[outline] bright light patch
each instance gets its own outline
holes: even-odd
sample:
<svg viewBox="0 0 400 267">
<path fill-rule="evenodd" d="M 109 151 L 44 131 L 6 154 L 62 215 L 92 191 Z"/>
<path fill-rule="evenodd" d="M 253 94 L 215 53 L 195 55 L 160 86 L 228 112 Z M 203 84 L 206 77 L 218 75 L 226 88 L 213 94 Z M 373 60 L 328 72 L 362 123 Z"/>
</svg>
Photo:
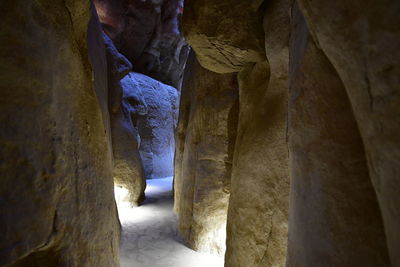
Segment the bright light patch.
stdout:
<svg viewBox="0 0 400 267">
<path fill-rule="evenodd" d="M 147 185 L 145 193 L 147 198 L 146 202 L 142 206 L 136 207 L 131 207 L 128 201 L 128 190 L 119 186 L 115 186 L 115 196 L 118 208 L 119 215 L 122 226 L 122 238 L 120 251 L 121 255 L 121 267 L 147 267 L 151 266 L 198 267 L 224 267 L 224 257 L 203 253 L 196 252 L 182 244 L 179 240 L 177 228 L 178 223 L 176 217 L 173 212 L 172 177 L 147 180 Z M 221 239 L 225 231 L 221 231 Z"/>
</svg>

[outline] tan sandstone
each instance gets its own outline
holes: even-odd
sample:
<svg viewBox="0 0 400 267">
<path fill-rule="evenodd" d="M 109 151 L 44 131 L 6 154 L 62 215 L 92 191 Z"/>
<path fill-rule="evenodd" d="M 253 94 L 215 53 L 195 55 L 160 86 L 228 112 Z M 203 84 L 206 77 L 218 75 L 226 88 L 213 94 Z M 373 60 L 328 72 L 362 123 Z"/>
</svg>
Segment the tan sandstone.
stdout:
<svg viewBox="0 0 400 267">
<path fill-rule="evenodd" d="M 91 17 L 89 1 L 1 1 L 0 10 L 6 10 L 0 22 L 0 110 L 0 173 L 0 194 L 1 198 L 0 227 L 1 231 L 0 248 L 0 265 L 19 266 L 119 266 L 119 228 L 114 199 L 109 135 L 107 103 L 106 62 L 99 24 L 96 16 Z M 93 55 L 88 55 L 89 51 L 97 54 L 94 62 Z M 98 78 L 104 77 L 92 83 L 92 77 Z"/>
<path fill-rule="evenodd" d="M 189 246 L 196 250 L 223 254 L 225 250 L 225 232 L 229 193 L 229 188 L 233 151 L 236 134 L 238 106 L 238 92 L 235 74 L 217 74 L 202 68 L 195 58 L 194 53 L 188 59 L 182 91 L 182 95 L 180 107 L 180 117 L 176 135 L 175 178 L 174 182 L 175 200 L 175 210 L 178 215 L 180 233 Z"/>
</svg>

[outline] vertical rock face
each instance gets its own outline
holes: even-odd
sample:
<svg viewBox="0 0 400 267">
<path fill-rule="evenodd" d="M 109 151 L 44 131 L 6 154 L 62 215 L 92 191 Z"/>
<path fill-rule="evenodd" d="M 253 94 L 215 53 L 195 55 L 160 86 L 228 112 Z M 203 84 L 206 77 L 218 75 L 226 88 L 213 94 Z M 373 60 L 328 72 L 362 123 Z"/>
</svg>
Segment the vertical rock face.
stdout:
<svg viewBox="0 0 400 267">
<path fill-rule="evenodd" d="M 126 95 L 128 93 L 123 91 L 120 80 L 130 72 L 132 68 L 132 64 L 121 54 L 117 50 L 110 39 L 106 34 L 102 34 L 106 45 L 106 52 L 108 64 L 108 86 L 109 106 L 111 117 L 111 130 L 113 154 L 113 174 L 115 186 L 122 187 L 128 192 L 126 200 L 133 206 L 139 205 L 144 198 L 144 192 L 146 184 L 143 167 L 138 148 L 138 141 L 139 139 L 137 130 L 134 124 L 134 119 L 141 111 L 131 105 Z M 138 90 L 137 94 L 141 94 Z"/>
<path fill-rule="evenodd" d="M 249 66 L 239 74 L 240 102 L 239 124 L 233 164 L 231 187 L 231 193 L 228 216 L 226 266 L 283 266 L 286 258 L 288 206 L 289 192 L 288 152 L 286 142 L 287 92 L 288 47 L 289 27 L 289 1 L 270 1 L 265 8 L 264 25 L 266 49 L 268 61 Z"/>
<path fill-rule="evenodd" d="M 118 1 L 110 0 L 94 0 L 104 29 L 114 42 L 120 52 L 126 56 L 130 61 L 134 63 L 134 71 L 142 73 L 169 85 L 179 88 L 188 51 L 188 47 L 185 42 L 181 33 L 179 25 L 183 7 L 183 0 L 143 0 Z"/>
<path fill-rule="evenodd" d="M 262 14 L 257 11 L 258 1 L 251 1 L 229 0 L 225 1 L 213 0 L 185 0 L 185 11 L 183 17 L 183 29 L 186 40 L 193 48 L 196 52 L 199 61 L 202 66 L 217 73 L 222 73 L 237 72 L 243 69 L 246 64 L 250 62 L 257 62 L 265 60 L 264 43 L 264 35 L 262 29 Z"/>
<path fill-rule="evenodd" d="M 2 234 L 0 242 L 0 265 L 21 266 L 119 266 L 118 245 L 119 229 L 113 194 L 111 157 L 107 123 L 107 110 L 101 110 L 104 106 L 107 86 L 106 79 L 98 80 L 106 71 L 104 48 L 101 41 L 95 39 L 102 34 L 97 32 L 95 17 L 88 29 L 90 14 L 89 1 L 13 1 L 0 3 L 0 10 L 6 10 L 0 23 L 0 103 L 0 173 L 0 194 L 1 200 L 0 227 Z M 94 51 L 99 51 L 98 60 L 90 65 L 88 58 L 88 47 Z M 92 82 L 92 70 L 96 79 L 94 88 Z M 86 40 L 88 30 L 92 39 Z"/>
<path fill-rule="evenodd" d="M 175 146 L 174 137 L 174 131 L 177 123 L 177 119 L 179 102 L 178 93 L 176 89 L 153 79 L 143 74 L 132 72 L 120 81 L 123 88 L 123 103 L 132 110 L 130 119 L 137 130 L 139 135 L 139 151 L 141 156 L 146 178 L 153 178 L 173 176 L 173 163 Z"/>
<path fill-rule="evenodd" d="M 284 87 L 272 83 L 268 84 L 269 67 L 267 61 L 249 66 L 239 74 L 240 102 L 239 124 L 234 156 L 231 183 L 231 194 L 229 205 L 227 236 L 227 252 L 225 258 L 226 266 L 264 266 L 283 265 L 285 261 L 287 230 L 287 216 L 289 187 L 288 168 L 288 155 L 285 141 L 287 100 L 287 93 Z"/>
<path fill-rule="evenodd" d="M 256 11 L 259 6 L 255 0 L 251 5 L 232 1 L 225 2 L 207 1 L 186 1 L 183 27 L 186 38 L 196 52 L 202 65 L 211 70 L 221 73 L 239 71 L 240 108 L 238 130 L 234 155 L 227 227 L 227 241 L 226 266 L 235 266 L 284 265 L 286 250 L 289 184 L 288 165 L 288 155 L 286 143 L 287 89 L 289 18 L 289 1 L 274 1 L 267 3 L 264 23 L 265 39 L 262 30 L 262 11 Z M 266 41 L 268 64 L 266 60 L 263 42 Z M 184 155 L 189 158 L 191 153 L 185 151 Z M 189 176 L 184 173 L 182 177 Z M 192 105 L 196 103 L 196 98 Z"/>
<path fill-rule="evenodd" d="M 370 173 L 382 213 L 391 259 L 394 266 L 400 265 L 400 205 L 400 195 L 397 190 L 400 186 L 400 126 L 398 122 L 400 115 L 400 79 L 400 49 L 400 15 L 400 2 L 391 0 L 383 1 L 353 1 L 349 3 L 342 1 L 336 1 L 329 4 L 324 1 L 317 1 L 299 0 L 300 6 L 315 41 L 324 52 L 338 73 L 346 88 L 363 141 Z"/>
<path fill-rule="evenodd" d="M 291 158 L 291 202 L 289 226 L 289 242 L 287 266 L 390 266 L 381 216 L 376 197 L 370 180 L 362 142 L 344 86 L 337 73 L 322 51 L 317 47 L 309 34 L 304 18 L 296 5 L 293 9 L 290 60 L 290 95 L 289 146 Z"/>
<path fill-rule="evenodd" d="M 197 250 L 222 254 L 225 249 L 225 232 L 232 158 L 236 134 L 238 107 L 238 93 L 236 79 L 236 74 L 217 74 L 204 69 L 199 65 L 193 53 L 189 58 L 186 69 L 182 92 L 179 124 L 177 129 L 174 190 L 175 194 L 175 209 L 179 218 L 179 231 L 189 246 Z"/>
</svg>

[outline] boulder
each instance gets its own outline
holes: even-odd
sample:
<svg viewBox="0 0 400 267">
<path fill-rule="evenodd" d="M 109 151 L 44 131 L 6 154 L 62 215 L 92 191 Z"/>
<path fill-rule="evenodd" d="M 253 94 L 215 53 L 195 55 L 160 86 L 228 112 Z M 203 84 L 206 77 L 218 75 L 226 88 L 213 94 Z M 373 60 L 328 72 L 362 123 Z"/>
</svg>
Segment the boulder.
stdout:
<svg viewBox="0 0 400 267">
<path fill-rule="evenodd" d="M 227 232 L 227 252 L 225 258 L 226 266 L 284 266 L 286 258 L 288 225 L 289 185 L 289 176 L 288 155 L 286 139 L 287 123 L 287 111 L 288 51 L 288 46 L 290 27 L 289 19 L 290 1 L 282 1 L 270 1 L 265 5 L 264 24 L 266 54 L 269 61 L 246 66 L 243 71 L 239 73 L 240 107 L 238 133 L 235 149 L 231 183 L 231 194 L 229 205 Z"/>
<path fill-rule="evenodd" d="M 287 266 L 390 266 L 381 215 L 377 200 L 369 175 L 363 144 L 344 85 L 336 71 L 323 52 L 317 47 L 309 33 L 303 16 L 296 5 L 292 8 L 292 22 L 290 60 L 290 92 L 288 129 L 291 164 L 291 193 Z"/>
<path fill-rule="evenodd" d="M 158 178 L 162 177 L 173 176 L 173 164 L 175 145 L 174 136 L 174 132 L 177 122 L 179 100 L 179 96 L 176 89 L 160 82 L 140 73 L 131 72 L 126 77 L 121 80 L 123 91 L 123 103 L 136 112 L 131 115 L 132 123 L 137 130 L 139 137 L 139 150 L 143 165 L 146 178 Z"/>
<path fill-rule="evenodd" d="M 0 22 L 0 122 L 1 126 L 0 137 L 0 227 L 1 231 L 0 248 L 0 266 L 119 266 L 119 227 L 113 192 L 110 134 L 108 125 L 106 59 L 97 15 L 91 15 L 89 1 L 16 1 L 0 1 L 0 10 L 6 10 Z"/>
<path fill-rule="evenodd" d="M 247 63 L 265 61 L 264 42 L 264 34 L 262 30 L 262 12 L 258 12 L 256 1 L 250 1 L 230 0 L 223 1 L 215 0 L 185 0 L 185 11 L 183 17 L 183 28 L 185 39 L 195 51 L 200 64 L 205 68 L 218 73 L 225 73 L 241 71 Z"/>
<path fill-rule="evenodd" d="M 238 92 L 236 74 L 218 74 L 207 70 L 200 66 L 193 53 L 189 58 L 185 72 L 180 107 L 180 115 L 176 138 L 175 173 L 174 181 L 175 203 L 175 209 L 179 219 L 179 231 L 186 243 L 192 248 L 199 251 L 223 254 L 225 250 L 225 233 L 233 152 L 236 136 L 238 109 Z"/>
</svg>

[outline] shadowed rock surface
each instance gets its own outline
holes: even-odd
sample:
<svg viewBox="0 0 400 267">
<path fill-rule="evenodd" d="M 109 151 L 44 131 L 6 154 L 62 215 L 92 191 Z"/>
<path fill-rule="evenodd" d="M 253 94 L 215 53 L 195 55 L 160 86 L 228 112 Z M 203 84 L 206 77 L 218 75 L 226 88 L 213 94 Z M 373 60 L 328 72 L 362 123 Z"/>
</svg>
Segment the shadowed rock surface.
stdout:
<svg viewBox="0 0 400 267">
<path fill-rule="evenodd" d="M 399 122 L 400 112 L 400 63 L 400 36 L 400 2 L 391 0 L 379 1 L 373 0 L 366 2 L 358 0 L 348 4 L 343 1 L 336 1 L 328 4 L 324 1 L 316 1 L 300 0 L 299 3 L 316 44 L 322 49 L 336 70 L 346 89 L 364 145 L 370 176 L 377 195 L 382 214 L 391 260 L 394 266 L 400 266 L 400 203 L 400 195 L 398 191 L 400 187 L 400 126 Z"/>
<path fill-rule="evenodd" d="M 130 61 L 134 63 L 134 71 L 139 72 L 179 89 L 189 48 L 181 33 L 179 25 L 183 9 L 183 0 L 133 0 L 129 1 L 117 0 L 95 0 L 94 2 L 99 13 L 100 20 L 106 33 L 109 35 L 120 52 L 126 56 Z"/>
<path fill-rule="evenodd" d="M 381 215 L 369 175 L 362 142 L 344 86 L 337 73 L 322 51 L 315 44 L 309 33 L 304 18 L 296 5 L 293 9 L 291 38 L 290 95 L 289 145 L 292 171 L 291 202 L 289 225 L 289 240 L 287 266 L 390 266 Z M 318 77 L 307 75 L 309 73 L 318 73 Z"/>
<path fill-rule="evenodd" d="M 168 177 L 173 175 L 173 164 L 175 145 L 174 136 L 174 132 L 177 122 L 179 99 L 177 90 L 170 86 L 166 85 L 143 74 L 131 72 L 121 81 L 124 93 L 124 103 L 129 106 L 136 112 L 131 115 L 132 124 L 135 126 L 139 135 L 139 150 L 143 165 L 146 178 Z"/>
<path fill-rule="evenodd" d="M 287 97 L 289 18 L 289 1 L 269 1 L 265 8 L 264 25 L 266 54 L 269 61 L 248 66 L 238 75 L 240 92 L 240 107 L 238 133 L 235 149 L 232 174 L 231 193 L 228 216 L 226 266 L 283 266 L 286 260 L 288 207 L 289 197 L 289 177 L 288 154 L 286 142 Z"/>
<path fill-rule="evenodd" d="M 180 106 L 180 117 L 176 137 L 177 143 L 176 147 L 174 187 L 175 197 L 175 209 L 179 218 L 179 229 L 183 238 L 191 248 L 196 250 L 223 254 L 225 250 L 225 232 L 233 151 L 236 135 L 238 108 L 238 92 L 236 74 L 217 74 L 207 70 L 200 66 L 195 57 L 191 51 L 185 72 L 185 78 L 182 89 L 182 94 Z"/>
<path fill-rule="evenodd" d="M 172 215 L 170 193 L 147 200 L 159 202 L 153 206 L 134 208 L 143 198 L 145 179 L 173 175 L 174 135 L 182 76 L 188 50 L 179 25 L 183 10 L 183 0 L 95 0 L 102 24 L 90 7 L 90 1 L 62 0 L 1 1 L 0 41 L 0 265 L 17 267 L 36 266 L 119 266 L 119 227 L 113 194 L 114 181 L 118 200 L 127 200 L 127 221 L 132 227 L 124 233 L 123 264 L 135 266 L 213 266 L 211 261 L 178 244 L 176 224 L 187 245 L 196 250 L 223 253 L 226 235 L 225 267 L 289 266 L 400 266 L 400 96 L 400 2 L 396 0 L 325 1 L 321 0 L 224 0 L 186 0 L 182 28 L 198 59 L 189 63 L 185 76 L 177 138 L 175 165 L 175 210 L 179 217 L 179 223 Z M 161 216 L 151 216 L 156 207 L 167 212 Z M 161 180 L 151 180 L 150 185 L 162 184 Z"/>
<path fill-rule="evenodd" d="M 138 142 L 139 138 L 135 123 L 135 117 L 146 112 L 146 107 L 140 109 L 133 107 L 130 100 L 139 98 L 141 93 L 140 88 L 136 91 L 124 91 L 121 84 L 121 80 L 131 71 L 132 65 L 123 55 L 119 53 L 108 36 L 103 33 L 104 41 L 106 45 L 106 52 L 108 64 L 108 85 L 109 105 L 111 120 L 112 146 L 113 150 L 113 169 L 114 185 L 125 189 L 129 192 L 127 197 L 132 206 L 137 206 L 140 202 L 144 200 L 144 192 L 146 184 L 142 162 L 139 153 L 139 147 Z"/>
<path fill-rule="evenodd" d="M 89 23 L 91 15 L 89 1 L 1 1 L 0 9 L 4 11 L 0 24 L 0 124 L 0 194 L 1 198 L 0 227 L 1 231 L 0 248 L 0 265 L 17 266 L 119 266 L 119 229 L 113 193 L 111 154 L 107 105 L 107 77 L 106 60 L 100 27 L 95 14 Z"/>
<path fill-rule="evenodd" d="M 226 1 L 212 0 L 185 0 L 185 11 L 183 17 L 183 29 L 186 40 L 196 52 L 200 64 L 205 68 L 218 73 L 222 73 L 237 72 L 243 69 L 247 63 L 263 61 L 265 59 L 264 44 L 264 35 L 262 29 L 262 13 L 257 11 L 258 6 L 257 1 L 225 0 Z"/>
</svg>

